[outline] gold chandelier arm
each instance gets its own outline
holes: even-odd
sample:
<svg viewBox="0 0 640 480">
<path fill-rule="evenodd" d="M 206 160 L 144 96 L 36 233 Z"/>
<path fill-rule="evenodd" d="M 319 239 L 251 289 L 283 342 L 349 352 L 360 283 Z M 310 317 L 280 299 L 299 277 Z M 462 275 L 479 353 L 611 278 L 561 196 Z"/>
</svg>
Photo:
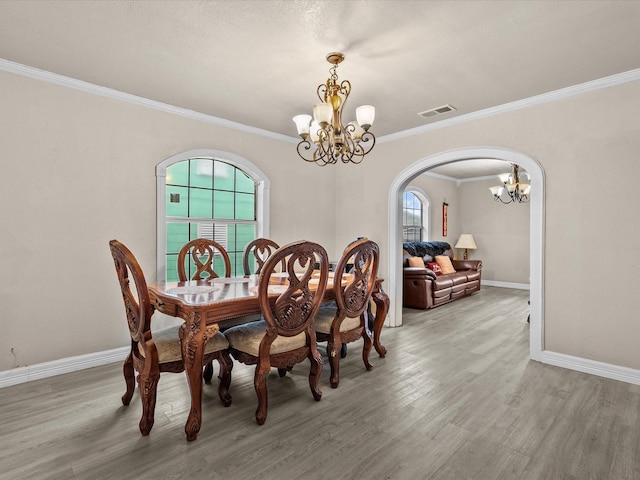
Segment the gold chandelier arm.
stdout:
<svg viewBox="0 0 640 480">
<path fill-rule="evenodd" d="M 344 105 L 351 91 L 351 84 L 349 80 L 343 80 L 340 85 L 339 92 L 344 96 L 342 104 Z"/>
<path fill-rule="evenodd" d="M 325 103 L 326 103 L 326 99 L 327 85 L 325 84 L 320 84 L 317 89 L 317 95 L 320 100 Z"/>
<path fill-rule="evenodd" d="M 505 201 L 502 197 L 502 195 L 498 196 L 499 195 L 494 195 L 494 200 L 499 201 L 504 204 L 508 204 L 517 202 L 518 203 L 528 203 L 530 199 L 528 195 L 524 195 L 516 193 L 511 194 L 507 193 L 507 200 Z"/>
<path fill-rule="evenodd" d="M 311 143 L 307 140 L 303 140 L 298 143 L 297 148 L 297 152 L 300 157 L 304 160 L 308 162 L 316 162 L 315 158 L 317 150 L 312 151 L 313 156 L 309 158 L 304 155 L 304 152 L 309 152 L 311 149 Z"/>
<path fill-rule="evenodd" d="M 376 140 L 376 139 L 375 135 L 371 132 L 367 131 L 367 132 L 363 133 L 361 137 L 361 139 L 359 145 L 363 150 L 364 152 L 363 156 L 364 155 L 368 154 L 373 148 L 375 144 Z M 368 143 L 371 142 L 370 146 Z M 365 144 L 364 147 L 361 145 Z"/>
</svg>

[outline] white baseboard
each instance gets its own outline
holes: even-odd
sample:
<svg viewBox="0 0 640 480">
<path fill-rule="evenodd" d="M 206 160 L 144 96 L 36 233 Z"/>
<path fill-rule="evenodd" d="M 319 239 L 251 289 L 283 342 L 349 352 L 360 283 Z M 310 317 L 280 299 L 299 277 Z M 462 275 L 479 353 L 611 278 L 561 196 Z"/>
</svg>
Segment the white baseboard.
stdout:
<svg viewBox="0 0 640 480">
<path fill-rule="evenodd" d="M 61 374 L 68 373 L 115 362 L 123 362 L 130 350 L 129 346 L 110 350 L 65 358 L 53 361 L 22 367 L 18 367 L 11 370 L 4 371 L 0 371 L 0 388 L 49 377 Z"/>
<path fill-rule="evenodd" d="M 123 362 L 129 351 L 129 346 L 106 351 L 71 357 L 62 359 L 0 372 L 0 388 L 67 373 L 116 362 Z M 598 376 L 633 384 L 640 385 L 640 370 L 610 364 L 545 350 L 540 353 L 539 361 L 543 363 Z"/>
<path fill-rule="evenodd" d="M 545 350 L 541 352 L 539 360 L 543 363 L 598 376 L 633 384 L 640 385 L 640 370 L 610 364 Z"/>
<path fill-rule="evenodd" d="M 481 279 L 481 286 L 491 286 L 505 288 L 509 288 L 526 290 L 530 290 L 530 285 L 528 284 L 517 283 L 505 282 L 489 280 Z"/>
</svg>

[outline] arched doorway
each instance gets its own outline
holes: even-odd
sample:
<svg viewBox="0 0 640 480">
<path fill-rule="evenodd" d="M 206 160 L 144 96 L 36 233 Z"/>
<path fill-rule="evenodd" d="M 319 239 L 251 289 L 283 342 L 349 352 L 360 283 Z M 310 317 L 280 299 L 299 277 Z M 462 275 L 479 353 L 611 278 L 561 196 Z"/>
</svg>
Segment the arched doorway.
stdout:
<svg viewBox="0 0 640 480">
<path fill-rule="evenodd" d="M 544 218 L 544 171 L 537 161 L 523 153 L 498 147 L 470 147 L 440 153 L 418 160 L 399 173 L 392 182 L 389 192 L 388 204 L 389 214 L 388 237 L 389 255 L 389 294 L 392 300 L 392 304 L 387 321 L 388 326 L 402 326 L 402 264 L 401 260 L 402 240 L 401 234 L 402 226 L 402 194 L 411 180 L 425 170 L 436 166 L 459 161 L 488 158 L 515 163 L 522 166 L 530 175 L 532 191 L 530 205 L 530 357 L 538 361 L 544 348 L 544 274 L 543 270 Z"/>
</svg>

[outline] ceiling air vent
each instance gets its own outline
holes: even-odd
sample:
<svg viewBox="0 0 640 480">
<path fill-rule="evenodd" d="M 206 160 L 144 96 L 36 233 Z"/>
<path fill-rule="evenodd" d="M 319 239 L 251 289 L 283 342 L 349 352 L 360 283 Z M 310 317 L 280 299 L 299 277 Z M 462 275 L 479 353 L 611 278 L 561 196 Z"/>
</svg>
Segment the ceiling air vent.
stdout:
<svg viewBox="0 0 640 480">
<path fill-rule="evenodd" d="M 448 104 L 443 106 L 442 106 L 428 110 L 418 113 L 418 115 L 424 118 L 428 118 L 436 116 L 456 110 L 456 108 Z"/>
</svg>

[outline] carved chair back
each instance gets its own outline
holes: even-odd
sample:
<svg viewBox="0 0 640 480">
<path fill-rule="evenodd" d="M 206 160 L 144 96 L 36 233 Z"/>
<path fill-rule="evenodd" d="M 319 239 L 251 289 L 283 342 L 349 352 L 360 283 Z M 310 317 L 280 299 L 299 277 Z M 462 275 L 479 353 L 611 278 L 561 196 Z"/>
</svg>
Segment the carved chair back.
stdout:
<svg viewBox="0 0 640 480">
<path fill-rule="evenodd" d="M 188 276 L 185 269 L 185 260 L 188 254 L 196 268 L 196 272 L 192 275 L 191 280 L 198 280 L 206 278 L 217 278 L 222 276 L 214 270 L 215 258 L 216 253 L 220 255 L 224 263 L 224 277 L 231 277 L 231 264 L 229 255 L 223 246 L 216 242 L 208 239 L 200 238 L 191 241 L 184 245 L 181 249 L 178 256 L 177 263 L 178 276 L 180 281 L 185 281 L 189 280 Z"/>
<path fill-rule="evenodd" d="M 312 327 L 313 319 L 319 308 L 325 292 L 328 276 L 328 256 L 326 250 L 319 244 L 306 241 L 299 241 L 287 245 L 279 249 L 266 260 L 259 278 L 258 291 L 262 313 L 267 326 L 267 333 L 261 344 L 260 349 L 269 352 L 270 345 L 277 335 L 292 337 L 306 330 L 315 343 L 315 334 Z M 288 284 L 281 283 L 283 279 L 281 274 L 274 276 L 278 266 L 284 261 L 284 273 L 288 274 Z M 276 298 L 270 297 L 270 291 L 274 288 L 281 287 L 283 291 Z M 319 278 L 314 276 L 314 266 L 318 257 L 320 270 Z"/>
<path fill-rule="evenodd" d="M 151 317 L 153 312 L 145 278 L 141 268 L 131 251 L 123 244 L 116 240 L 111 240 L 109 244 L 121 290 L 125 308 L 129 332 L 134 343 L 143 343 L 150 338 L 150 327 Z M 130 280 L 133 280 L 133 291 Z M 137 348 L 131 350 L 137 353 Z"/>
<path fill-rule="evenodd" d="M 267 260 L 274 252 L 280 248 L 278 244 L 272 240 L 265 238 L 257 238 L 249 243 L 244 250 L 243 265 L 244 275 L 251 275 L 251 267 L 254 261 L 257 266 L 254 274 L 260 274 L 264 265 Z M 283 257 L 282 264 L 282 271 L 285 271 L 285 260 Z"/>
<path fill-rule="evenodd" d="M 367 309 L 376 280 L 379 263 L 379 248 L 376 243 L 367 239 L 362 239 L 350 243 L 345 249 L 335 269 L 333 286 L 337 307 L 344 317 L 355 318 L 360 316 Z M 346 272 L 347 264 L 353 264 L 351 271 L 352 277 L 346 286 L 342 287 L 342 279 Z"/>
</svg>

